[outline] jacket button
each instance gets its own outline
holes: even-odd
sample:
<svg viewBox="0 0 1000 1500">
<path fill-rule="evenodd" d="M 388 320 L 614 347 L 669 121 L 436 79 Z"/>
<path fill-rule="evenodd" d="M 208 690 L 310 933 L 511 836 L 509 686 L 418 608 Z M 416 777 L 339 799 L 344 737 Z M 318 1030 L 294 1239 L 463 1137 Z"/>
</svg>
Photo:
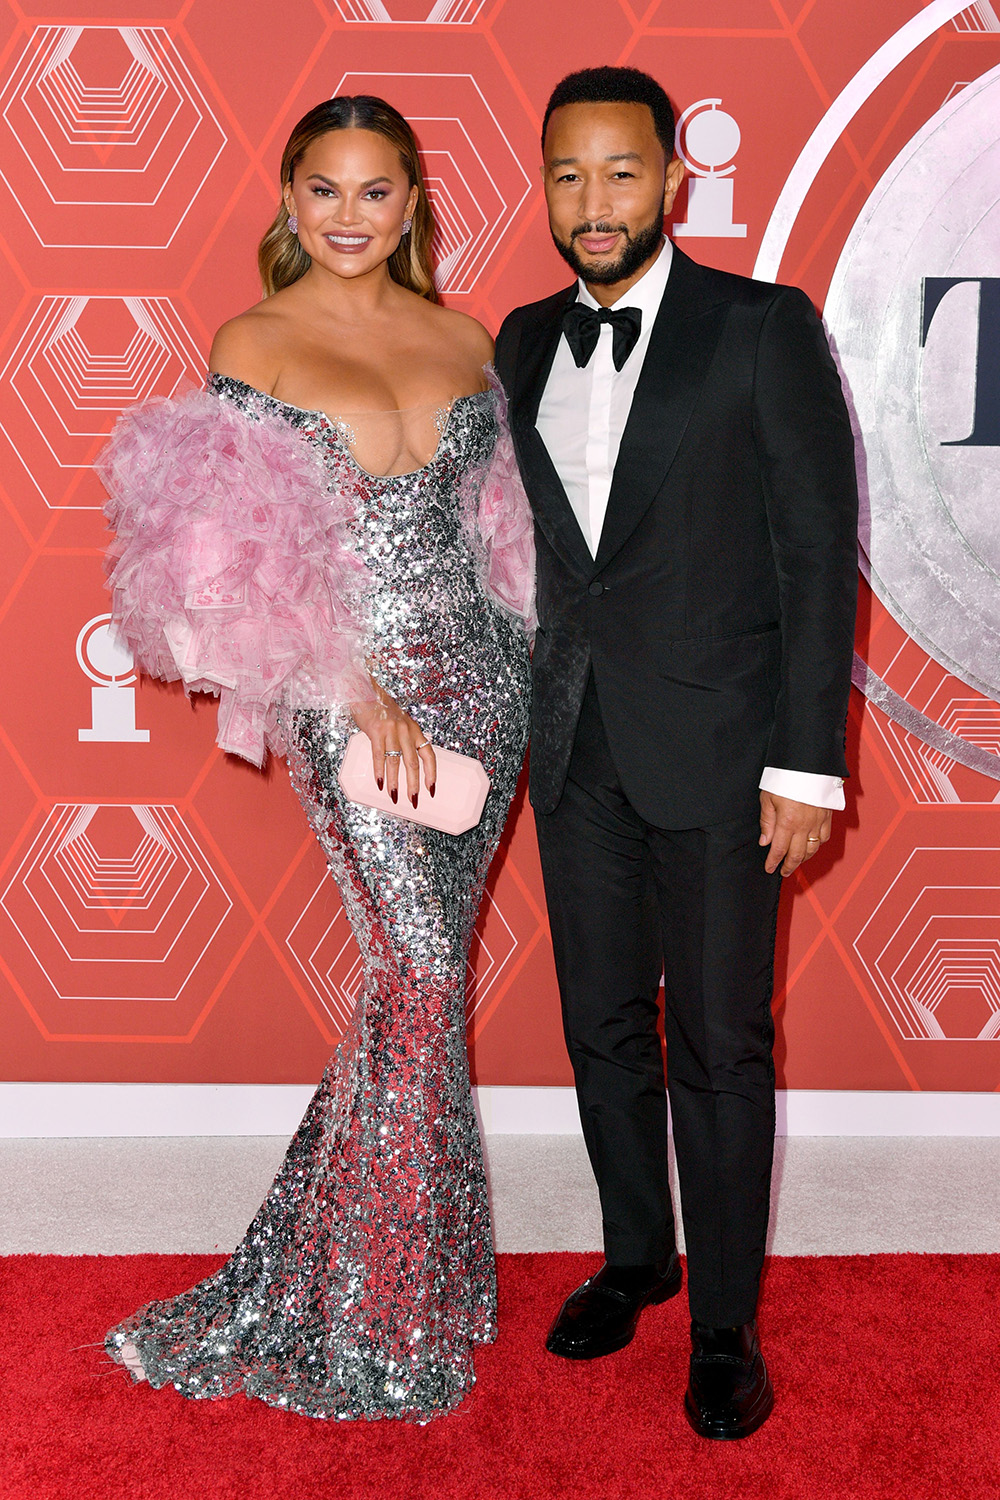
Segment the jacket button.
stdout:
<svg viewBox="0 0 1000 1500">
<path fill-rule="evenodd" d="M 589 586 L 589 592 L 591 596 L 598 597 L 604 593 L 607 585 L 599 581 L 594 581 Z"/>
</svg>

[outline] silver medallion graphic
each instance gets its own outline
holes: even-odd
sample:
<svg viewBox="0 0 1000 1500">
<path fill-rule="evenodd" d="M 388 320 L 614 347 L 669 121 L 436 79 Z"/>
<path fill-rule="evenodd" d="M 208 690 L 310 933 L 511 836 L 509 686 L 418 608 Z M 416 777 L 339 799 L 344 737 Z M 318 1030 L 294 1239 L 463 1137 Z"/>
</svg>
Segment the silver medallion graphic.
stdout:
<svg viewBox="0 0 1000 1500">
<path fill-rule="evenodd" d="M 1000 163 L 1000 68 L 995 68 L 961 90 L 917 133 L 889 167 L 866 204 L 840 256 L 826 304 L 827 323 L 855 410 L 861 443 L 863 565 L 876 595 L 904 629 L 945 669 L 990 699 L 1000 699 Z M 908 727 L 933 742 L 928 720 Z M 977 763 L 977 768 L 997 777 L 997 768 Z"/>
</svg>

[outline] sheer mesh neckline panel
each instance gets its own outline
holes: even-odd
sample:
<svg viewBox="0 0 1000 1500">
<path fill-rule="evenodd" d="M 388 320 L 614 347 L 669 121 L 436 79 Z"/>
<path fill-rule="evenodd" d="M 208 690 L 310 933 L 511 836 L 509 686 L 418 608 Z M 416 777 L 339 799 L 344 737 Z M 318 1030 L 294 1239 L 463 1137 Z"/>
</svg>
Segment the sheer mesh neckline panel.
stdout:
<svg viewBox="0 0 1000 1500">
<path fill-rule="evenodd" d="M 335 418 L 327 414 L 327 419 L 349 451 L 356 464 L 367 473 L 379 478 L 398 477 L 417 472 L 430 466 L 437 455 L 448 428 L 451 413 L 456 402 L 469 398 L 459 397 L 443 405 L 432 405 L 379 412 L 345 413 Z"/>
<path fill-rule="evenodd" d="M 421 472 L 435 462 L 448 429 L 451 413 L 457 404 L 490 394 L 490 388 L 457 396 L 445 403 L 379 411 L 343 412 L 336 416 L 321 409 L 306 409 L 264 392 L 235 377 L 212 374 L 209 383 L 224 381 L 261 395 L 278 406 L 319 419 L 335 433 L 359 469 L 374 478 L 395 478 Z"/>
</svg>

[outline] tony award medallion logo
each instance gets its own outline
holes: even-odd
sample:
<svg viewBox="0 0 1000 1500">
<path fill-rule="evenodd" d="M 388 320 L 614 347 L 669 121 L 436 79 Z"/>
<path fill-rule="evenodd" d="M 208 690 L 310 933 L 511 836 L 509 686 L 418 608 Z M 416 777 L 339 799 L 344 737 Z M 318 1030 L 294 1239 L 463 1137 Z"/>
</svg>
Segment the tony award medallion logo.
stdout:
<svg viewBox="0 0 1000 1500">
<path fill-rule="evenodd" d="M 687 221 L 672 225 L 675 237 L 745 238 L 748 226 L 733 222 L 735 158 L 742 140 L 737 120 L 720 108 L 721 99 L 706 98 L 690 106 L 679 118 L 677 136 L 677 151 L 689 171 Z"/>
<path fill-rule="evenodd" d="M 135 691 L 132 685 L 136 679 L 132 655 L 115 633 L 110 614 L 102 614 L 89 620 L 76 639 L 76 656 L 80 667 L 94 685 L 91 689 L 91 725 L 78 731 L 80 742 L 149 742 L 149 730 L 137 729 L 135 721 Z"/>
<path fill-rule="evenodd" d="M 948 672 L 994 702 L 1000 701 L 1000 535 L 995 518 L 1000 465 L 1000 68 L 995 68 L 954 96 L 911 140 L 879 181 L 846 243 L 826 302 L 827 321 L 853 396 L 864 447 L 866 490 L 860 533 L 866 571 L 881 602 L 911 637 Z"/>
<path fill-rule="evenodd" d="M 838 263 L 826 304 L 828 324 L 854 404 L 862 449 L 861 563 L 873 590 L 905 639 L 879 662 L 880 676 L 864 662 L 855 679 L 885 717 L 874 721 L 916 801 L 957 804 L 964 796 L 961 768 L 982 773 L 972 799 L 995 802 L 1000 771 L 1000 535 L 996 519 L 1000 461 L 1000 66 L 960 90 L 918 131 L 885 171 L 858 218 Z M 908 1041 L 993 1043 L 1000 1037 L 997 936 L 1000 898 L 996 847 L 970 847 L 950 823 L 936 836 L 924 821 L 925 840 L 910 850 L 854 941 L 855 952 L 900 1035 Z M 930 659 L 914 663 L 906 636 Z M 994 844 L 984 818 L 982 838 Z"/>
</svg>

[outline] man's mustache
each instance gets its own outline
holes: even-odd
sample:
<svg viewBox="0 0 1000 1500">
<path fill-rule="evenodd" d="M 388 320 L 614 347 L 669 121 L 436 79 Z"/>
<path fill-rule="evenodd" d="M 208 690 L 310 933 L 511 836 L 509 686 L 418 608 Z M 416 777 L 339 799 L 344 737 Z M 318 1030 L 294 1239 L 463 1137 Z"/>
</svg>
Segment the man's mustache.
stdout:
<svg viewBox="0 0 1000 1500">
<path fill-rule="evenodd" d="M 575 229 L 571 234 L 571 242 L 575 240 L 580 236 L 586 234 L 604 234 L 608 235 L 620 233 L 629 238 L 627 226 L 623 225 L 613 226 L 607 223 L 602 222 L 595 224 L 584 224 Z"/>
</svg>

